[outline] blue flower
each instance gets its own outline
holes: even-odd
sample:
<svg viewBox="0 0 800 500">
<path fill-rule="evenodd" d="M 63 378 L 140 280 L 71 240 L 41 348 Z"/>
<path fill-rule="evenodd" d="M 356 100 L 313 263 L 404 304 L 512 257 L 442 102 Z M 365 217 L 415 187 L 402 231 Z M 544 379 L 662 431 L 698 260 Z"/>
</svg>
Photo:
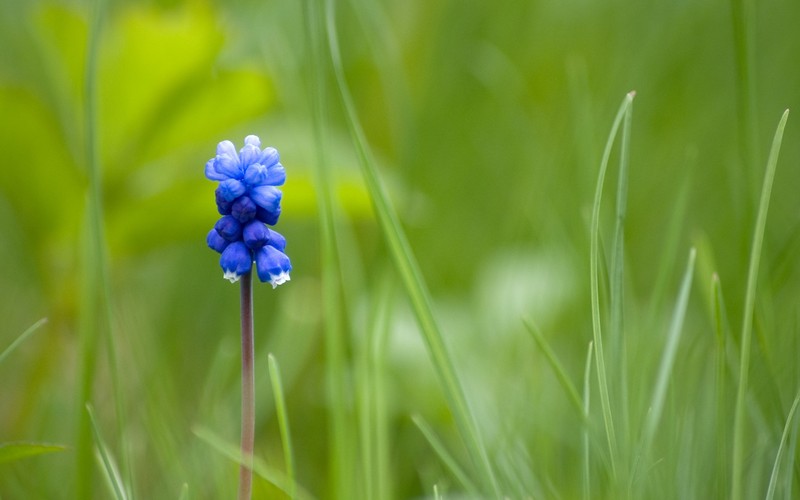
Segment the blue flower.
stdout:
<svg viewBox="0 0 800 500">
<path fill-rule="evenodd" d="M 273 287 L 290 280 L 291 262 L 284 252 L 286 244 L 285 237 L 265 226 L 276 224 L 280 216 L 282 193 L 278 186 L 285 184 L 286 174 L 277 150 L 271 147 L 261 148 L 261 141 L 256 135 L 250 135 L 245 138 L 244 147 L 237 152 L 233 143 L 226 140 L 218 144 L 215 157 L 210 159 L 205 166 L 205 176 L 210 180 L 220 182 L 214 194 L 217 208 L 222 216 L 207 236 L 207 245 L 221 254 L 220 263 L 226 279 L 235 282 L 244 274 L 250 273 L 254 261 L 261 282 L 270 282 Z"/>
<path fill-rule="evenodd" d="M 265 245 L 256 252 L 256 266 L 259 279 L 263 282 L 269 281 L 273 288 L 290 280 L 289 272 L 292 268 L 289 258 L 280 250 L 270 245 Z"/>
<path fill-rule="evenodd" d="M 220 260 L 220 264 L 224 272 L 223 277 L 233 283 L 239 280 L 242 275 L 251 272 L 253 258 L 250 250 L 242 241 L 237 241 L 228 245 L 221 254 Z"/>
</svg>

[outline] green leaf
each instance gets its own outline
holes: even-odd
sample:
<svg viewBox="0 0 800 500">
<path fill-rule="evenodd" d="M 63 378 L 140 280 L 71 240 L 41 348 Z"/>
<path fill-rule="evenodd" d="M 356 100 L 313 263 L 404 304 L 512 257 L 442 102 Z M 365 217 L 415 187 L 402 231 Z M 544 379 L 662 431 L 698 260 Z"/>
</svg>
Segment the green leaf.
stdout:
<svg viewBox="0 0 800 500">
<path fill-rule="evenodd" d="M 0 444 L 0 464 L 12 462 L 25 458 L 40 455 L 64 451 L 68 448 L 63 445 L 28 442 L 13 442 Z"/>
</svg>

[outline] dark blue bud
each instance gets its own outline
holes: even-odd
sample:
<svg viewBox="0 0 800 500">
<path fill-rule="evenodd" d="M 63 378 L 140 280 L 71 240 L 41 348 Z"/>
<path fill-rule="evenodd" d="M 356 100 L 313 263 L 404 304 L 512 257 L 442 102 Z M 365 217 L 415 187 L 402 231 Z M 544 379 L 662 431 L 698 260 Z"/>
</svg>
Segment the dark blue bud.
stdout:
<svg viewBox="0 0 800 500">
<path fill-rule="evenodd" d="M 232 215 L 226 215 L 219 219 L 215 225 L 215 230 L 220 236 L 228 241 L 233 242 L 241 239 L 242 231 L 242 225 Z"/>
<path fill-rule="evenodd" d="M 211 229 L 207 236 L 207 245 L 212 249 L 218 252 L 218 253 L 222 253 L 227 246 L 229 245 L 229 241 L 225 239 L 218 233 L 216 229 Z"/>
<path fill-rule="evenodd" d="M 234 201 L 231 207 L 231 215 L 243 224 L 253 220 L 256 215 L 257 209 L 257 205 L 247 196 L 241 196 Z"/>
<path fill-rule="evenodd" d="M 216 203 L 218 211 L 221 215 L 230 215 L 231 211 L 232 202 L 226 200 L 222 195 L 219 186 L 215 191 L 215 195 Z"/>
<path fill-rule="evenodd" d="M 281 208 L 279 205 L 276 210 L 270 211 L 265 209 L 261 207 L 257 207 L 256 215 L 256 219 L 266 224 L 271 225 L 275 225 L 277 222 L 281 213 Z"/>
<path fill-rule="evenodd" d="M 269 240 L 268 244 L 273 247 L 282 252 L 284 252 L 286 247 L 286 240 L 284 236 L 276 231 L 268 229 L 269 233 Z"/>
<path fill-rule="evenodd" d="M 267 228 L 263 222 L 255 220 L 244 226 L 243 233 L 243 240 L 246 245 L 253 250 L 257 250 L 270 242 L 270 235 L 271 231 Z"/>
</svg>

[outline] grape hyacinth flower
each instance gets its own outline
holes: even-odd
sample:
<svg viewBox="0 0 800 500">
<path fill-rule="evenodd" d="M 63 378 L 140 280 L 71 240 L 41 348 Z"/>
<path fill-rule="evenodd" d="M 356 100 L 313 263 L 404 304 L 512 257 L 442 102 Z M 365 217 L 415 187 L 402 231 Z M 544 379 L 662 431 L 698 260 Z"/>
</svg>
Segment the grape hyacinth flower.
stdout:
<svg viewBox="0 0 800 500">
<path fill-rule="evenodd" d="M 291 262 L 284 252 L 285 240 L 282 235 L 266 227 L 277 223 L 281 210 L 280 205 L 282 194 L 278 187 L 284 184 L 286 176 L 276 148 L 268 147 L 261 149 L 261 140 L 253 134 L 245 138 L 244 147 L 237 152 L 233 143 L 227 140 L 220 142 L 217 147 L 217 154 L 206 163 L 205 176 L 210 180 L 220 182 L 215 192 L 216 204 L 221 217 L 207 236 L 207 245 L 221 254 L 220 261 L 224 278 L 235 282 L 250 272 L 255 261 L 258 277 L 263 282 L 269 282 L 274 288 L 290 280 Z"/>
<path fill-rule="evenodd" d="M 241 444 L 242 464 L 240 468 L 239 500 L 250 500 L 252 492 L 252 473 L 255 421 L 254 355 L 252 285 L 252 267 L 255 262 L 257 274 L 261 282 L 269 282 L 274 288 L 290 280 L 291 263 L 285 252 L 286 240 L 282 235 L 268 227 L 277 223 L 281 210 L 280 205 L 282 194 L 278 187 L 284 184 L 286 175 L 276 148 L 268 147 L 261 149 L 261 140 L 253 134 L 245 138 L 243 148 L 237 152 L 233 143 L 226 140 L 218 144 L 215 157 L 206 162 L 205 175 L 209 180 L 220 182 L 215 191 L 216 205 L 221 217 L 207 235 L 206 242 L 209 247 L 219 253 L 224 278 L 232 282 L 240 281 L 242 356 L 242 429 Z"/>
</svg>

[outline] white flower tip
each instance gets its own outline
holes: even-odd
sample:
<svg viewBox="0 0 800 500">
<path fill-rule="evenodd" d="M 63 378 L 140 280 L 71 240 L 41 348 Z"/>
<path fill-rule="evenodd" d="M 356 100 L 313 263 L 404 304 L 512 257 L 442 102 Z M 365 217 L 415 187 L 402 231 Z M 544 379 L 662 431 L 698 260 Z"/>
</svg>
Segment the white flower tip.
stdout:
<svg viewBox="0 0 800 500">
<path fill-rule="evenodd" d="M 283 284 L 286 282 L 290 281 L 290 277 L 289 273 L 284 271 L 277 275 L 270 275 L 270 283 L 274 289 L 279 285 Z"/>
<path fill-rule="evenodd" d="M 237 282 L 240 278 L 242 276 L 238 274 L 234 271 L 225 271 L 223 277 L 223 278 L 228 280 L 232 283 L 233 283 Z"/>
</svg>

